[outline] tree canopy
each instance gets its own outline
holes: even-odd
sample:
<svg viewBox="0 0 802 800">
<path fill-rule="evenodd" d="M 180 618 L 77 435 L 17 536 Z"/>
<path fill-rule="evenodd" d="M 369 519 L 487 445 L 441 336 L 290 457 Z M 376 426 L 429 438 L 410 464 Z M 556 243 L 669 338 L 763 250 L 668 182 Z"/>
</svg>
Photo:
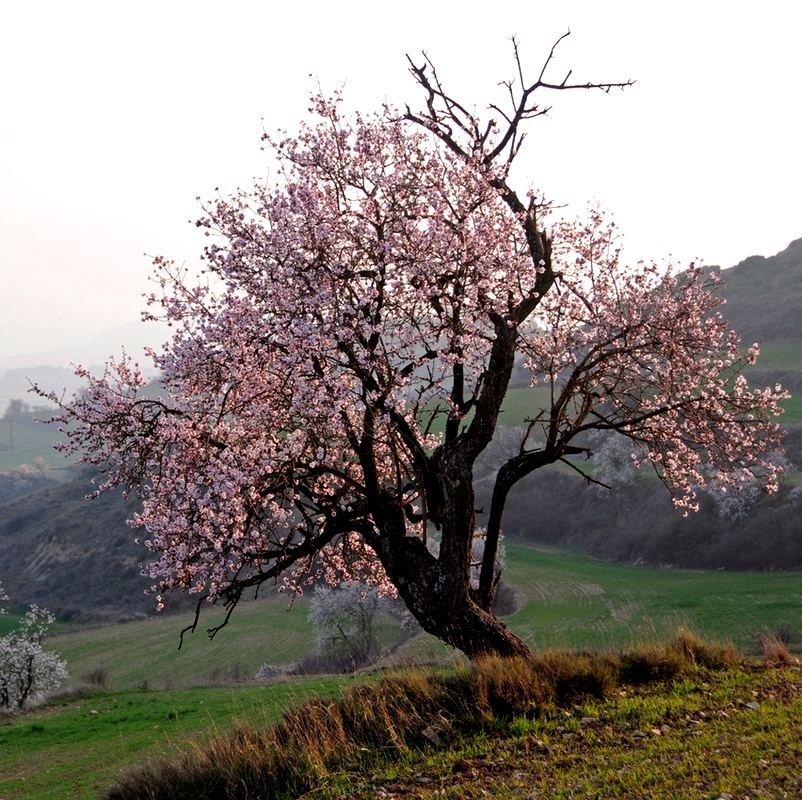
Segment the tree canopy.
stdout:
<svg viewBox="0 0 802 800">
<path fill-rule="evenodd" d="M 273 180 L 206 203 L 197 224 L 210 236 L 200 283 L 165 257 L 155 258 L 157 290 L 148 316 L 168 319 L 176 333 L 162 351 L 150 353 L 162 376 L 163 397 L 144 396 L 145 379 L 130 358 L 110 362 L 102 377 L 84 372 L 88 390 L 61 405 L 70 436 L 63 448 L 107 470 L 105 485 L 141 490 L 144 506 L 137 519 L 156 558 L 149 571 L 160 591 L 181 588 L 234 606 L 247 589 L 282 580 L 297 592 L 309 580 L 363 580 L 401 596 L 422 627 L 470 655 L 528 653 L 527 645 L 494 618 L 491 609 L 498 576 L 497 547 L 507 493 L 518 480 L 545 465 L 589 453 L 588 431 L 610 430 L 632 441 L 637 466 L 652 465 L 682 511 L 694 508 L 694 489 L 713 480 L 730 491 L 757 480 L 770 491 L 778 469 L 768 456 L 777 445 L 780 389 L 750 390 L 739 370 L 756 359 L 757 346 L 742 354 L 738 338 L 718 314 L 713 277 L 700 270 L 622 263 L 614 226 L 595 208 L 580 220 L 555 219 L 534 191 L 520 192 L 511 186 L 510 167 L 523 142 L 526 122 L 548 110 L 533 102 L 536 91 L 628 85 L 547 83 L 548 57 L 536 82 L 526 83 L 516 48 L 517 79 L 508 83 L 509 107 L 491 106 L 491 121 L 483 123 L 445 92 L 430 62 L 411 69 L 426 98 L 422 113 L 386 107 L 374 114 L 344 115 L 340 96 L 312 98 L 311 119 L 296 136 L 263 139 L 281 165 Z M 531 408 L 518 451 L 499 467 L 489 509 L 476 511 L 472 481 L 474 463 L 493 438 L 516 359 L 551 390 L 548 404 Z M 478 524 L 485 528 L 481 561 L 472 552 Z M 426 544 L 435 530 L 440 541 L 436 556 Z"/>
</svg>

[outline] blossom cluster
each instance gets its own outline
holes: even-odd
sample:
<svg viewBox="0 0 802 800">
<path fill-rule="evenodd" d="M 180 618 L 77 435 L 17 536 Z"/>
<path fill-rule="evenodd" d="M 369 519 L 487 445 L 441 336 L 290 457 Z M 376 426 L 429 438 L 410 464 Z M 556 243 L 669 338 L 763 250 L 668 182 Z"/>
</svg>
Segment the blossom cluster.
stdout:
<svg viewBox="0 0 802 800">
<path fill-rule="evenodd" d="M 533 382 L 542 381 L 551 386 L 551 405 L 536 423 L 548 442 L 568 441 L 587 431 L 611 431 L 629 438 L 636 467 L 651 464 L 671 492 L 675 507 L 685 511 L 697 509 L 696 489 L 712 484 L 720 491 L 743 490 L 756 484 L 774 492 L 783 463 L 775 457 L 781 438 L 775 421 L 788 394 L 779 386 L 752 390 L 741 371 L 754 363 L 760 351 L 756 343 L 742 353 L 739 337 L 721 316 L 720 277 L 695 265 L 681 272 L 671 266 L 641 263 L 629 270 L 621 264 L 613 227 L 596 208 L 581 225 L 562 221 L 554 226 L 555 241 L 564 245 L 558 253 L 561 274 L 557 288 L 541 302 L 533 319 L 539 326 L 522 343 Z"/>
</svg>

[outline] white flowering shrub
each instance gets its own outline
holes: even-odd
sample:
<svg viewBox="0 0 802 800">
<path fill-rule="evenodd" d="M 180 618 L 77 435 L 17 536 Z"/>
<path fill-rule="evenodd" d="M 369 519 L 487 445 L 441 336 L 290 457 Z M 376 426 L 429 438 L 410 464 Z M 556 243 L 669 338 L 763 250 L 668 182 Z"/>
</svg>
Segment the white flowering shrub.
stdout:
<svg viewBox="0 0 802 800">
<path fill-rule="evenodd" d="M 45 693 L 57 689 L 68 676 L 65 662 L 55 653 L 45 651 L 42 642 L 48 630 L 55 620 L 53 613 L 32 604 L 16 630 L 0 639 L 0 708 L 22 710 L 28 702 L 38 699 Z M 0 604 L 8 599 L 0 585 Z M 5 613 L 5 609 L 0 605 L 0 613 Z"/>
<path fill-rule="evenodd" d="M 746 480 L 734 489 L 730 488 L 722 481 L 714 477 L 708 481 L 706 489 L 715 502 L 720 517 L 734 521 L 745 518 L 750 508 L 764 492 L 757 478 L 753 477 Z M 781 451 L 769 455 L 767 459 L 784 474 L 789 474 L 796 471 L 796 466 Z"/>
<path fill-rule="evenodd" d="M 356 667 L 366 663 L 379 654 L 381 647 L 377 628 L 383 620 L 390 616 L 397 615 L 398 605 L 392 598 L 381 595 L 378 589 L 361 582 L 346 582 L 334 588 L 317 587 L 312 598 L 309 619 L 316 629 L 318 655 L 330 661 L 334 665 Z"/>
<path fill-rule="evenodd" d="M 471 587 L 478 590 L 481 574 L 481 570 L 484 557 L 486 539 L 487 533 L 485 528 L 481 527 L 474 532 L 473 543 L 471 553 Z M 493 571 L 494 577 L 498 578 L 506 565 L 506 548 L 503 542 L 504 537 L 503 533 L 499 533 L 497 547 L 496 545 L 495 566 Z"/>
<path fill-rule="evenodd" d="M 599 482 L 598 488 L 606 488 L 616 489 L 632 484 L 636 478 L 636 469 L 637 449 L 632 440 L 613 431 L 593 431 L 589 437 L 592 449 L 594 470 L 593 479 Z"/>
<path fill-rule="evenodd" d="M 260 667 L 255 676 L 257 680 L 266 680 L 281 677 L 295 675 L 299 673 L 300 667 L 299 662 L 293 661 L 287 664 L 280 665 L 269 663 L 265 663 Z"/>
</svg>

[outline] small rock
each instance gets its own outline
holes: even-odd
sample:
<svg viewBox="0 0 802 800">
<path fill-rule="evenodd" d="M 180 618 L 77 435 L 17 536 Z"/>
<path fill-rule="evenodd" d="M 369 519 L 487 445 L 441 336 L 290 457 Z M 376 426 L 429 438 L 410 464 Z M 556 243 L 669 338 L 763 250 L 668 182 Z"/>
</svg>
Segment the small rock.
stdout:
<svg viewBox="0 0 802 800">
<path fill-rule="evenodd" d="M 634 739 L 643 739 L 647 738 L 648 734 L 645 732 L 639 730 L 635 730 L 632 735 Z"/>
<path fill-rule="evenodd" d="M 663 724 L 660 729 L 662 734 L 666 734 L 670 732 L 671 730 L 670 726 L 666 724 Z"/>
<path fill-rule="evenodd" d="M 93 716 L 95 716 L 99 714 L 100 713 L 96 710 L 90 710 L 89 714 Z"/>
<path fill-rule="evenodd" d="M 593 717 L 585 716 L 580 719 L 580 724 L 583 725 L 590 725 L 594 724 L 597 720 Z"/>
<path fill-rule="evenodd" d="M 468 772 L 472 772 L 472 767 L 471 762 L 465 759 L 460 758 L 455 761 L 452 766 L 452 771 L 457 773 L 461 772 L 464 773 Z"/>
<path fill-rule="evenodd" d="M 533 737 L 530 737 L 525 744 L 527 750 L 531 749 L 540 754 L 543 755 L 550 753 L 550 748 L 546 743 Z"/>
<path fill-rule="evenodd" d="M 662 735 L 662 731 L 660 729 L 656 728 L 651 728 L 648 734 L 654 737 L 660 736 Z"/>
<path fill-rule="evenodd" d="M 438 747 L 442 747 L 444 743 L 436 730 L 430 726 L 429 726 L 422 731 L 422 735 L 432 744 Z"/>
<path fill-rule="evenodd" d="M 751 701 L 746 703 L 745 706 L 750 709 L 755 710 L 759 710 L 760 708 L 760 703 L 759 703 L 755 701 Z"/>
</svg>

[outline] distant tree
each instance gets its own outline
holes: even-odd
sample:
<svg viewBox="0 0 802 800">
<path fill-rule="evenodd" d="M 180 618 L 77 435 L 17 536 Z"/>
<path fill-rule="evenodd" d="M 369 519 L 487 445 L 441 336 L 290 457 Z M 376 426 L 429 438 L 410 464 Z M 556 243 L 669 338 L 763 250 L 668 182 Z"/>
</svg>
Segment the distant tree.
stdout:
<svg viewBox="0 0 802 800">
<path fill-rule="evenodd" d="M 381 594 L 377 588 L 363 583 L 347 582 L 332 588 L 321 586 L 316 589 L 311 600 L 309 619 L 316 631 L 318 655 L 330 663 L 353 669 L 364 665 L 379 654 L 381 647 L 378 631 L 379 625 L 398 610 L 390 597 Z"/>
<path fill-rule="evenodd" d="M 22 711 L 26 704 L 59 687 L 68 676 L 65 663 L 54 653 L 43 650 L 43 638 L 56 619 L 50 612 L 32 604 L 15 631 L 0 638 L 0 708 L 15 708 Z M 0 584 L 0 603 L 9 600 Z M 0 614 L 6 613 L 5 607 L 0 606 Z"/>
<path fill-rule="evenodd" d="M 10 451 L 13 454 L 16 444 L 16 428 L 26 417 L 28 410 L 28 406 L 19 399 L 11 399 L 5 411 L 2 419 L 7 423 L 7 442 L 0 442 L 0 450 Z"/>
<path fill-rule="evenodd" d="M 521 478 L 546 465 L 589 454 L 585 433 L 604 429 L 628 438 L 636 450 L 636 466 L 651 464 L 683 512 L 695 507 L 695 490 L 712 476 L 730 490 L 756 478 L 768 491 L 776 486 L 777 467 L 765 455 L 777 447 L 780 389 L 750 390 L 739 372 L 757 356 L 757 346 L 742 355 L 738 339 L 716 312 L 715 279 L 695 269 L 622 264 L 613 226 L 595 209 L 580 221 L 552 220 L 536 193 L 514 189 L 510 169 L 523 143 L 526 122 L 547 112 L 532 99 L 539 91 L 625 86 L 545 81 L 553 50 L 535 82 L 526 82 L 516 46 L 517 78 L 506 84 L 508 103 L 490 106 L 494 118 L 485 123 L 445 91 L 429 60 L 411 70 L 426 96 L 423 112 L 386 108 L 373 116 L 343 117 L 339 96 L 312 98 L 313 123 L 294 137 L 264 139 L 280 163 L 277 182 L 208 202 L 197 225 L 215 240 L 204 251 L 205 280 L 196 285 L 185 270 L 160 257 L 154 263 L 161 292 L 150 300 L 175 330 L 172 342 L 153 358 L 163 377 L 164 397 L 144 397 L 142 372 L 130 359 L 112 362 L 100 378 L 81 370 L 88 389 L 61 408 L 70 426 L 65 450 L 108 470 L 105 485 L 141 489 L 145 507 L 135 522 L 148 530 L 146 544 L 158 557 L 149 570 L 161 590 L 181 588 L 234 607 L 247 589 L 282 578 L 299 590 L 305 580 L 364 581 L 399 593 L 422 628 L 472 656 L 530 654 L 528 646 L 493 616 L 498 544 L 506 495 Z M 484 522 L 486 533 L 478 581 L 472 586 L 472 551 L 477 525 L 473 465 L 492 440 L 517 357 L 524 358 L 533 380 L 550 386 L 550 401 L 532 409 L 517 451 L 499 465 Z M 438 555 L 426 548 L 431 525 L 440 533 Z"/>
</svg>

